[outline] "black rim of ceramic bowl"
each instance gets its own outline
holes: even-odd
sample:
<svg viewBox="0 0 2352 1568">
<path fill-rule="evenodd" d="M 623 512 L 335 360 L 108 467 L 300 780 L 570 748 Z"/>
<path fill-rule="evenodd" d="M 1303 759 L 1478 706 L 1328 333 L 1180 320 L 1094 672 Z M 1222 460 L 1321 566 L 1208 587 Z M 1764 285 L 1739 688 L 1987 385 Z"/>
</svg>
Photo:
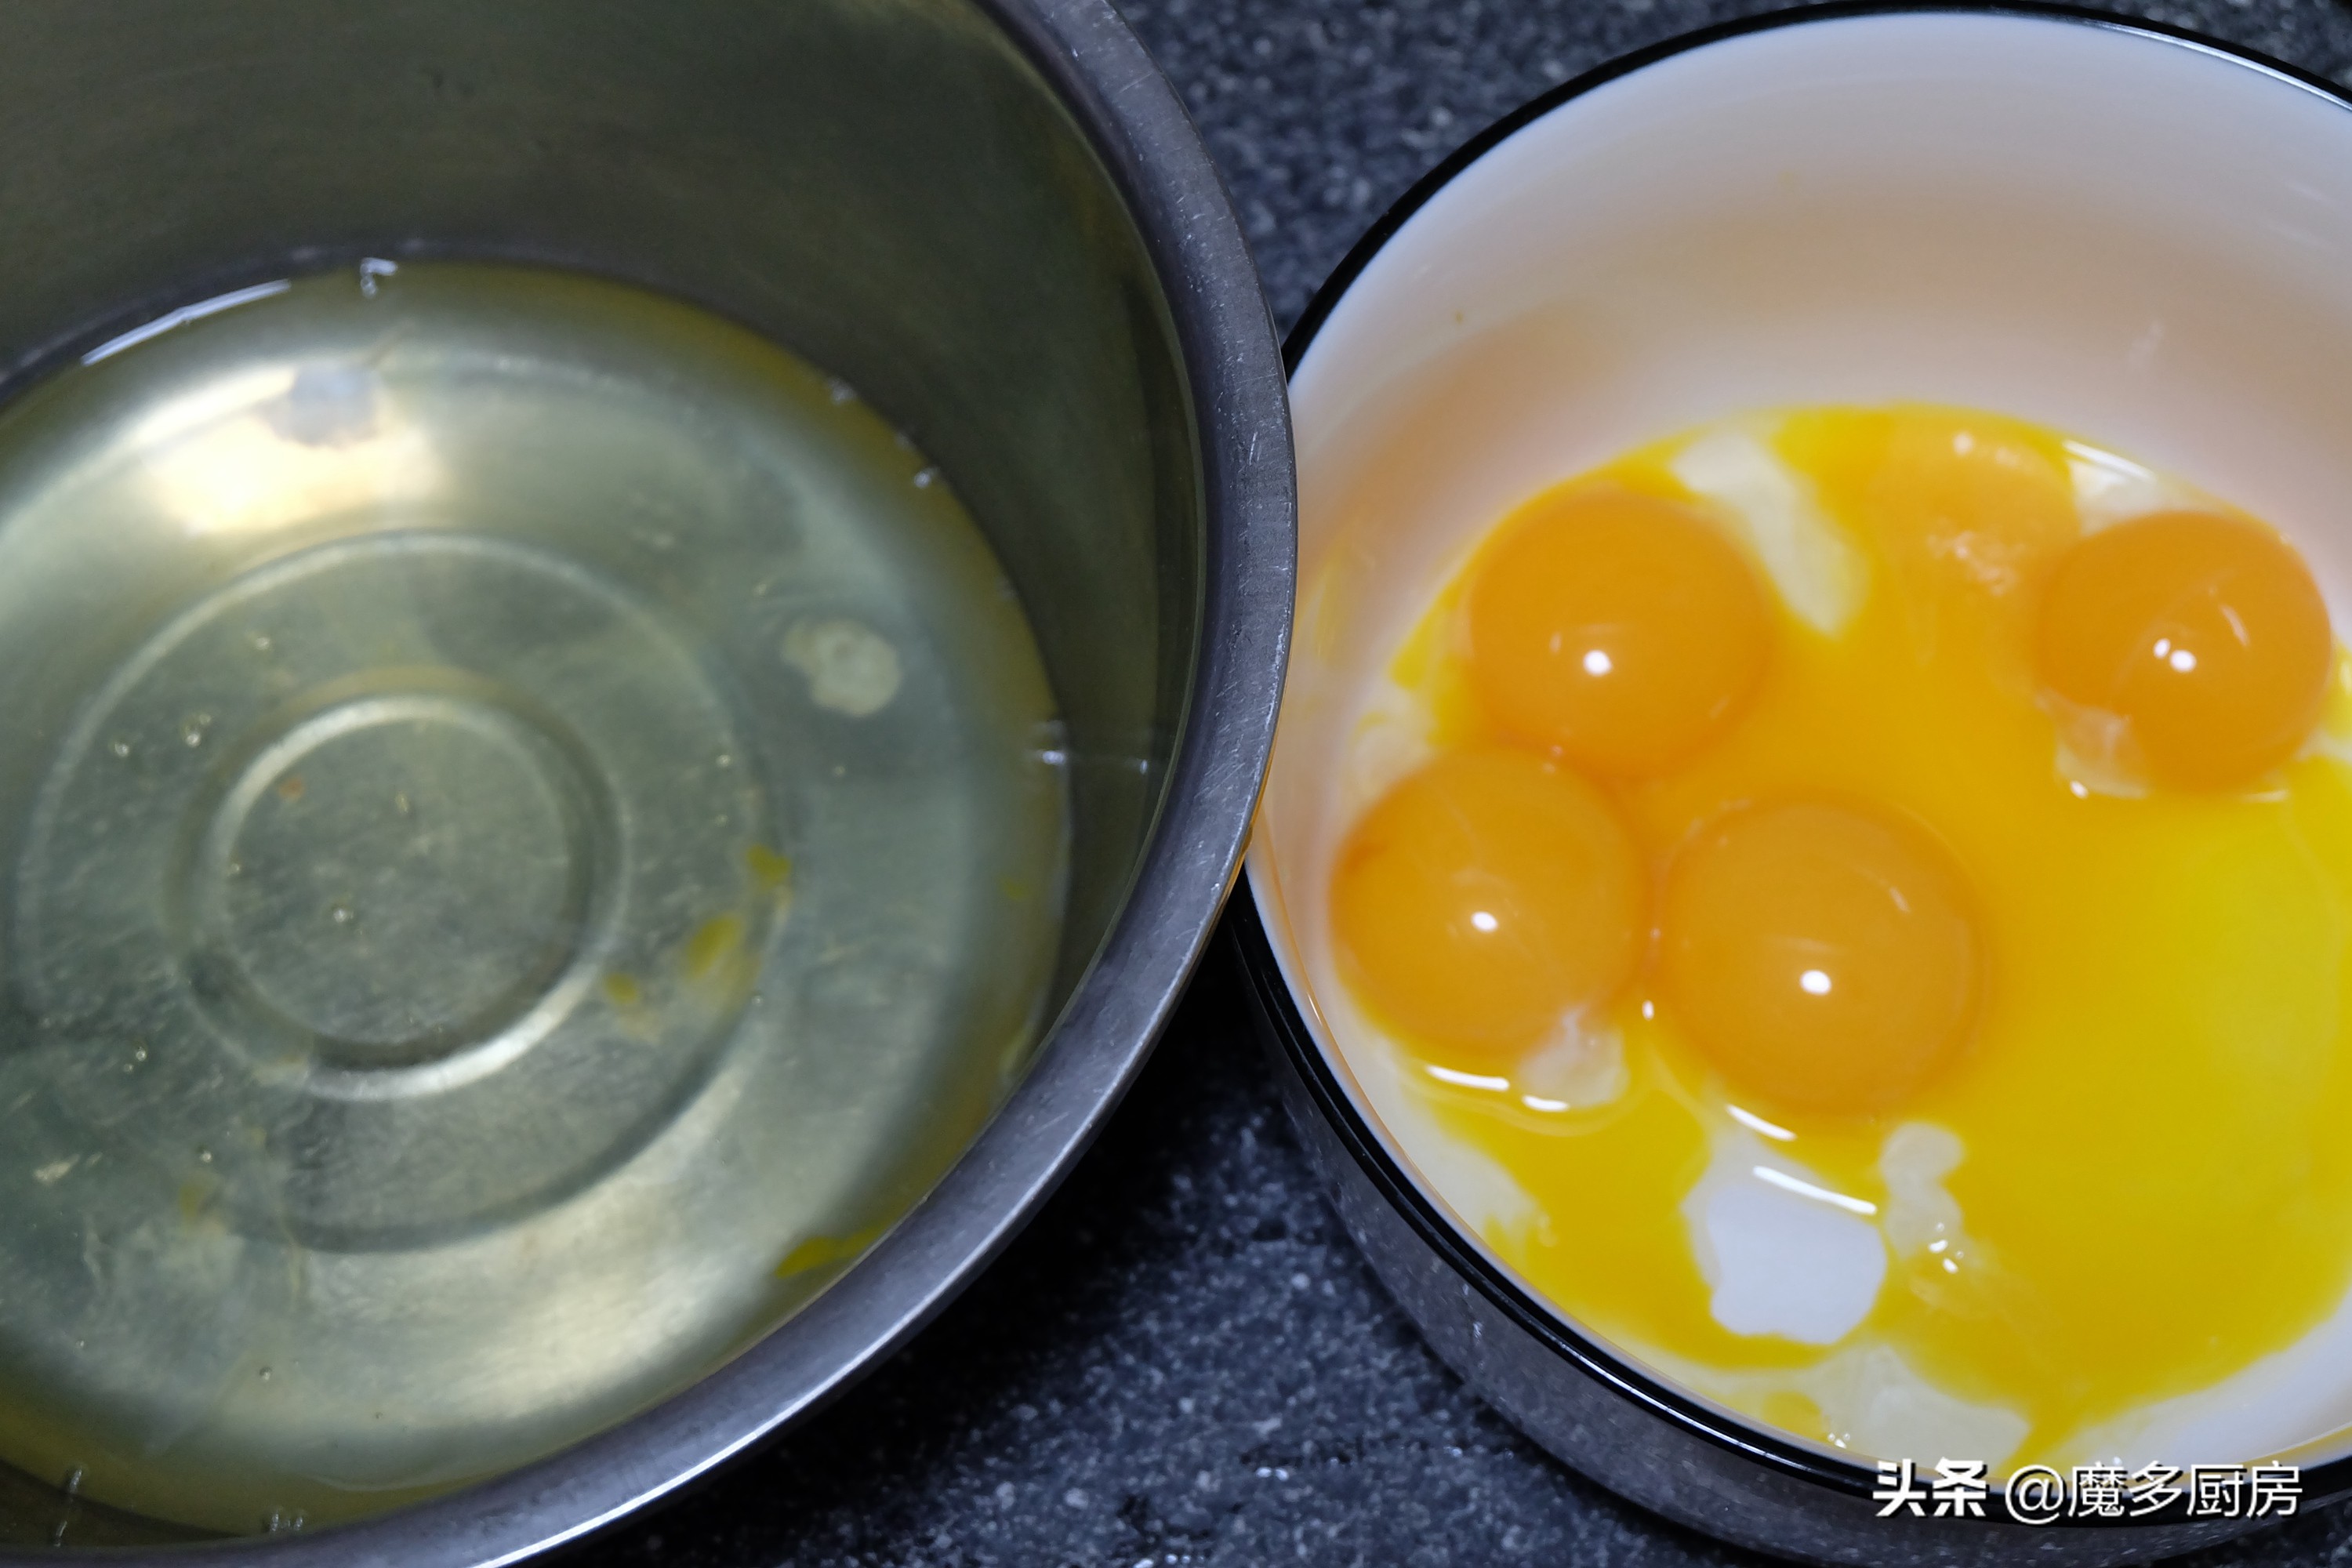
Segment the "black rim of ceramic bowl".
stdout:
<svg viewBox="0 0 2352 1568">
<path fill-rule="evenodd" d="M 1231 934 L 1255 1000 L 1287 1058 L 1346 1150 L 1427 1247 L 1522 1331 L 1623 1397 L 1696 1436 L 1777 1470 L 1840 1492 L 1865 1498 L 1880 1483 L 1874 1469 L 1740 1421 L 1646 1372 L 1538 1300 L 1462 1233 L 1395 1160 L 1356 1108 L 1306 1024 L 1283 976 L 1255 899 L 1253 882 L 1227 914 Z M 1285 367 L 1294 374 L 1326 321 L 1354 282 L 1401 228 L 1445 185 L 1512 134 L 1576 98 L 1653 64 L 1727 40 L 1818 22 L 1924 15 L 2009 16 L 2080 24 L 2186 47 L 2319 95 L 2338 107 L 2352 110 L 2352 93 L 2316 74 L 2185 28 L 2073 5 L 1923 0 L 1838 0 L 1721 24 L 1673 37 L 1609 61 L 1548 90 L 1489 125 L 1449 154 L 1377 219 L 1319 288 L 1284 343 Z M 2304 1494 L 2321 1500 L 2352 1488 L 2352 1453 L 2305 1469 Z M 2065 1518 L 2053 1522 L 2074 1528 L 2136 1528 L 2169 1522 L 2148 1518 Z"/>
<path fill-rule="evenodd" d="M 1271 741 L 1285 666 L 1295 572 L 1295 489 L 1281 361 L 1257 275 L 1217 174 L 1176 94 L 1106 0 L 975 0 L 1080 125 L 1127 205 L 1167 296 L 1197 427 L 1205 555 L 1189 698 L 1158 815 L 1123 909 L 1025 1079 L 942 1181 L 866 1258 L 784 1325 L 682 1393 L 549 1458 L 387 1515 L 313 1532 L 92 1554 L 133 1567 L 263 1560 L 294 1568 L 481 1568 L 517 1562 L 583 1536 L 682 1488 L 820 1407 L 908 1340 L 1003 1247 L 1071 1167 L 1131 1082 L 1204 950 L 1237 873 Z M 0 1551 L 0 1563 L 55 1563 L 56 1552 Z"/>
</svg>

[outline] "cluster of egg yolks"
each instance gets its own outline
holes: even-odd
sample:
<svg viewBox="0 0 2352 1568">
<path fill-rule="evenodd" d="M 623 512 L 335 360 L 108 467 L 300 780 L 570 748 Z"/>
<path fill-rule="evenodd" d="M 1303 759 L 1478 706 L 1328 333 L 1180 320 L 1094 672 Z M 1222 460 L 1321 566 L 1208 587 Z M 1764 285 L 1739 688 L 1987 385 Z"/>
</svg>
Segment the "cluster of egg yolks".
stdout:
<svg viewBox="0 0 2352 1568">
<path fill-rule="evenodd" d="M 1800 802 L 1734 810 L 1709 824 L 1673 858 L 1660 911 L 1659 983 L 1665 1003 L 1734 1088 L 1776 1106 L 1833 1112 L 1866 1111 L 1898 1105 L 1963 1044 L 1976 1008 L 1982 959 L 1965 882 L 1946 850 L 1903 820 L 1853 805 Z"/>
<path fill-rule="evenodd" d="M 2101 794 L 2065 773 L 2052 699 L 2126 707 L 2112 691 L 2063 688 L 2046 651 L 2081 545 L 2139 525 L 2086 531 L 2076 510 L 2072 446 L 2041 428 L 1970 411 L 1808 410 L 1780 417 L 1764 438 L 1858 561 L 1864 590 L 1850 621 L 1827 633 L 1797 618 L 1762 566 L 1769 646 L 1755 689 L 1692 752 L 1645 774 L 1581 763 L 1502 718 L 1463 624 L 1516 519 L 1506 519 L 1417 626 L 1389 672 L 1416 700 L 1434 754 L 1510 749 L 1584 774 L 1633 842 L 1642 874 L 1634 973 L 1586 1018 L 1622 1042 L 1625 1086 L 1604 1104 L 1540 1114 L 1521 1104 L 1512 1053 L 1458 1039 L 1435 982 L 1416 1027 L 1395 999 L 1364 1009 L 1412 1058 L 1511 1080 L 1510 1090 L 1428 1086 L 1439 1126 L 1507 1171 L 1541 1218 L 1489 1221 L 1484 1235 L 1534 1288 L 1576 1318 L 1751 1415 L 1819 1440 L 1843 1437 L 1796 1387 L 1832 1350 L 1728 1330 L 1713 1316 L 1684 1205 L 1739 1111 L 1768 1114 L 1776 1150 L 1890 1225 L 1888 1279 L 1852 1342 L 1890 1346 L 1937 1390 L 2020 1414 L 2031 1428 L 2009 1460 L 2068 1462 L 2068 1441 L 2150 1401 L 2205 1387 L 2291 1342 L 2337 1306 L 2352 1276 L 2352 1053 L 2342 1049 L 2352 978 L 2352 768 L 2292 754 L 2246 789 L 2182 784 L 2155 760 L 2144 793 Z M 1817 1028 L 1794 1068 L 1743 1011 L 1863 995 L 1853 963 L 1800 963 L 1807 927 L 1834 952 L 1839 889 L 1868 885 L 1872 852 L 1904 864 L 1879 882 L 1965 913 L 1916 927 L 1948 934 L 1914 944 L 1873 930 L 1853 952 L 1914 990 L 1905 1050 L 1830 1048 Z M 1851 812 L 1874 851 L 1848 853 L 1835 874 L 1748 868 L 1715 909 L 1726 947 L 1686 965 L 1669 927 L 1701 943 L 1706 928 L 1677 905 L 1735 830 L 1798 809 Z M 1942 1183 L 1961 1217 L 1940 1251 L 1898 1242 L 1883 1152 L 1898 1123 L 1947 1129 L 1964 1152 Z M 1738 536 L 1720 503 L 1687 490 L 1674 471 L 1687 437 L 1628 455 L 1570 488 L 1648 498 Z M 1333 956 L 1358 999 L 1370 1003 L 1368 912 L 1335 882 Z M 1819 866 L 1800 835 L 1747 854 Z M 2266 630 L 2241 595 L 2227 603 L 2256 639 Z M 1466 854 L 1447 879 L 1489 863 Z M 1710 993 L 1698 970 L 1734 977 Z M 1889 1026 L 1857 1023 L 1850 1044 Z"/>
<path fill-rule="evenodd" d="M 1548 761 L 1516 750 L 1476 749 L 1446 753 L 1395 785 L 1356 826 L 1336 870 L 1333 900 L 1336 932 L 1349 982 L 1378 1012 L 1411 1034 L 1508 1058 L 1538 1039 L 1573 1011 L 1613 995 L 1630 976 L 1637 956 L 1643 872 L 1633 844 L 1609 803 L 1590 784 Z"/>
<path fill-rule="evenodd" d="M 2204 512 L 2168 510 L 2090 534 L 2065 553 L 2048 584 L 2041 612 L 2037 653 L 2043 680 L 2062 699 L 2128 721 L 2131 740 L 2148 771 L 2166 782 L 2195 789 L 2242 785 L 2280 764 L 2301 744 L 2319 714 L 2332 669 L 2333 639 L 2325 605 L 2303 562 L 2279 538 L 2255 524 Z"/>
<path fill-rule="evenodd" d="M 1720 526 L 1675 500 L 1609 485 L 1566 487 L 1540 495 L 1505 521 L 1475 566 L 1462 609 L 1467 681 L 1489 723 L 1524 751 L 1486 748 L 1448 753 L 1396 786 L 1360 820 L 1341 853 L 1331 900 L 1337 950 L 1352 987 L 1380 1014 L 1416 1037 L 1477 1052 L 1520 1051 L 1622 987 L 1647 931 L 1646 881 L 1613 806 L 1567 765 L 1622 781 L 1658 773 L 1701 748 L 1736 717 L 1768 666 L 1774 630 L 1763 583 Z M 1914 827 L 1851 807 L 1797 804 L 1727 816 L 1677 856 L 1660 914 L 1664 973 L 1683 1021 L 1728 1079 L 1770 1104 L 1864 1111 L 1892 1103 L 1958 1047 L 1972 1013 L 1980 956 L 1961 879 L 1937 847 Z"/>
<path fill-rule="evenodd" d="M 1550 491 L 1519 511 L 1486 552 L 1468 595 L 1465 617 L 1471 680 L 1496 723 L 1513 738 L 1604 775 L 1650 774 L 1699 748 L 1727 722 L 1758 683 L 1769 652 L 1770 623 L 1763 590 L 1748 563 L 1717 526 L 1673 501 L 1605 487 Z"/>
</svg>

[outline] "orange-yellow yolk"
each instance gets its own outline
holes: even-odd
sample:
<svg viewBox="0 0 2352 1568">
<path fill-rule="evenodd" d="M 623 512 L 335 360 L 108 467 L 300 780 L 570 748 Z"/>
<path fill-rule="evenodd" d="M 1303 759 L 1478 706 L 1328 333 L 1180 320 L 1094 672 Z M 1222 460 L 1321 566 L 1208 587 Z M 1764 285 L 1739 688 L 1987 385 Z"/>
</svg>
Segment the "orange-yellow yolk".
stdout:
<svg viewBox="0 0 2352 1568">
<path fill-rule="evenodd" d="M 1446 753 L 1399 783 L 1361 817 L 1342 847 L 1330 897 L 1335 944 L 1343 973 L 1359 995 L 1385 1020 L 1424 1041 L 1499 1056 L 1528 1047 L 1581 1006 L 1604 1000 L 1622 985 L 1635 963 L 1642 924 L 1643 877 L 1634 846 L 1612 806 L 1591 785 L 1549 761 L 1506 749 Z"/>
<path fill-rule="evenodd" d="M 2246 784 L 2294 752 L 2318 717 L 2331 668 L 2333 641 L 2326 609 L 2306 568 L 2290 546 L 2260 525 L 2200 512 L 2173 511 L 2137 519 L 2084 538 L 2064 555 L 2047 585 L 2040 613 L 2036 651 L 2041 678 L 2061 699 L 2127 720 L 2130 742 L 2149 773 L 2164 782 L 2196 790 Z"/>
<path fill-rule="evenodd" d="M 1553 750 L 1590 771 L 1625 777 L 1653 773 L 1694 752 L 1725 726 L 1757 686 L 1769 653 L 1770 625 L 1766 599 L 1753 571 L 1719 529 L 1672 501 L 1610 488 L 1549 491 L 1519 510 L 1480 562 L 1467 598 L 1470 681 L 1496 723 L 1519 741 Z"/>
<path fill-rule="evenodd" d="M 1801 803 L 1738 809 L 1711 824 L 1680 851 L 1670 871 L 1660 918 L 1662 988 L 1673 1016 L 1735 1088 L 1777 1106 L 1829 1113 L 1867 1112 L 1897 1105 L 1964 1045 L 1978 1005 L 1984 960 L 1966 883 L 1951 858 L 1928 835 L 1899 819 L 1844 805 Z"/>
</svg>

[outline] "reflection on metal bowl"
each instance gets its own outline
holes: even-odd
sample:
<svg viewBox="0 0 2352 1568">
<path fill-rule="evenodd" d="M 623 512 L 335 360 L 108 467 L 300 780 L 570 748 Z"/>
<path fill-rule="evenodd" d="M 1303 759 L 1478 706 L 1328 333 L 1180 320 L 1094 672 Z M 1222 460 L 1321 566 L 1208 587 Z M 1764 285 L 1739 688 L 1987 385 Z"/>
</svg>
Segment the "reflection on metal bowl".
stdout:
<svg viewBox="0 0 2352 1568">
<path fill-rule="evenodd" d="M 0 640 L 15 668 L 0 801 L 11 868 L 5 934 L 10 1298 L 0 1316 L 0 1539 L 27 1547 L 142 1547 L 320 1563 L 511 1561 L 658 1496 L 816 1405 L 910 1333 L 1017 1228 L 1116 1100 L 1190 971 L 1234 869 L 1271 731 L 1291 600 L 1291 483 L 1279 369 L 1255 273 L 1174 96 L 1098 1 L 835 0 L 770 9 L 418 5 L 341 17 L 262 0 L 204 14 L 144 4 L 99 34 L 68 6 L 28 6 L 0 21 L 14 249 L 0 264 Z"/>
</svg>

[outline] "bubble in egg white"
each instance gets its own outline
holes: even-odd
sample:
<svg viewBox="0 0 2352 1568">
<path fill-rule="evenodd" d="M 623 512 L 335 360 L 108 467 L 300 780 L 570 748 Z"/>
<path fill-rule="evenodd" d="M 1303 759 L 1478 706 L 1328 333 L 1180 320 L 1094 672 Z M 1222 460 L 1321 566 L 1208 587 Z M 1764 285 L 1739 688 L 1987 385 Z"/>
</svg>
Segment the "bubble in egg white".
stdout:
<svg viewBox="0 0 2352 1568">
<path fill-rule="evenodd" d="M 1554 1113 L 1590 1110 L 1613 1103 L 1623 1094 L 1630 1082 L 1621 1035 L 1603 1022 L 1571 1016 L 1520 1064 L 1512 1077 L 1521 1103 L 1533 1111 Z"/>
<path fill-rule="evenodd" d="M 1709 1166 L 1681 1205 L 1695 1258 L 1711 1291 L 1710 1312 L 1726 1330 L 1740 1335 L 1776 1335 L 1812 1346 L 1835 1344 L 1862 1324 L 1873 1309 L 1887 1271 L 1887 1248 L 1867 1203 L 1834 1193 L 1817 1174 L 1787 1160 L 1747 1131 L 1717 1130 Z"/>
<path fill-rule="evenodd" d="M 1850 622 L 1867 595 L 1867 571 L 1863 558 L 1820 507 L 1804 479 L 1780 458 L 1759 434 L 1735 426 L 1701 437 L 1677 453 L 1669 466 L 1674 477 L 1691 491 L 1727 510 L 1784 602 L 1794 614 L 1824 635 L 1835 635 Z"/>
<path fill-rule="evenodd" d="M 1965 1152 L 1960 1139 L 1948 1130 L 1927 1122 L 1906 1122 L 1892 1131 L 1883 1145 L 1877 1166 L 1886 1191 L 1880 1222 L 1890 1247 L 1900 1258 L 1943 1244 L 1937 1255 L 1948 1255 L 1960 1247 L 1962 1215 L 1958 1205 L 1942 1183 L 1959 1165 Z"/>
<path fill-rule="evenodd" d="M 1872 1455 L 1943 1456 L 1986 1460 L 1996 1475 L 2026 1438 L 2031 1425 L 2023 1415 L 2000 1405 L 1969 1403 L 1927 1384 L 1890 1345 L 1869 1342 L 1841 1352 L 1791 1382 L 1821 1410 L 1825 1425 L 1856 1451 Z"/>
<path fill-rule="evenodd" d="M 2070 442 L 2066 443 L 2067 463 L 2083 530 L 2086 534 L 2150 512 L 2200 505 L 2200 499 L 2179 484 L 2116 455 Z"/>
<path fill-rule="evenodd" d="M 2149 791 L 2131 747 L 2129 721 L 2119 715 L 2074 704 L 2047 690 L 2039 695 L 2039 702 L 2053 721 L 2055 742 L 2052 761 L 2056 776 L 2079 798 L 2098 795 L 2119 799 L 2138 799 Z"/>
<path fill-rule="evenodd" d="M 812 700 L 819 706 L 854 717 L 867 717 L 887 706 L 896 695 L 904 679 L 899 658 L 891 644 L 857 621 L 839 617 L 800 622 L 792 627 L 783 640 L 782 658 L 808 679 Z"/>
</svg>

